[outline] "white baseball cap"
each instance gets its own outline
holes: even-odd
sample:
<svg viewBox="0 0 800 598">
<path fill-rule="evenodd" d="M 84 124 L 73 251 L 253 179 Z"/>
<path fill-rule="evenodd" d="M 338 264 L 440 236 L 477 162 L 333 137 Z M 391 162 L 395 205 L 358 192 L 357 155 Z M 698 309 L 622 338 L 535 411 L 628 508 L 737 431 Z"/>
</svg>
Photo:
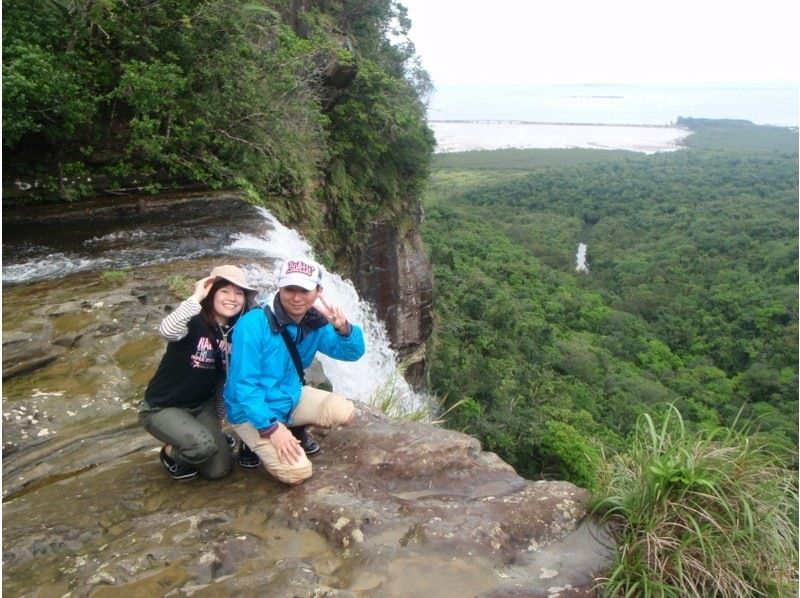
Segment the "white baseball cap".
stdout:
<svg viewBox="0 0 800 598">
<path fill-rule="evenodd" d="M 319 264 L 311 260 L 304 258 L 290 259 L 285 262 L 282 267 L 278 279 L 278 287 L 297 286 L 309 291 L 317 288 L 321 283 L 323 273 L 322 268 Z"/>
</svg>

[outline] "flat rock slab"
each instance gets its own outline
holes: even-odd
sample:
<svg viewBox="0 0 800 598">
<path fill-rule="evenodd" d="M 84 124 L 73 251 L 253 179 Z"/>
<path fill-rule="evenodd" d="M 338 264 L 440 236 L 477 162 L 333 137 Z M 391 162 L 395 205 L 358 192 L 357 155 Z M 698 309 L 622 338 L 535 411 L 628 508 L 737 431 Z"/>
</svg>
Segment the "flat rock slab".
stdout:
<svg viewBox="0 0 800 598">
<path fill-rule="evenodd" d="M 481 451 L 475 439 L 431 425 L 392 422 L 361 407 L 355 425 L 317 436 L 324 450 L 314 458 L 314 476 L 300 487 L 286 487 L 260 471 L 236 470 L 227 480 L 178 482 L 169 479 L 157 460 L 158 444 L 133 425 L 87 442 L 61 447 L 68 460 L 44 453 L 28 467 L 52 467 L 49 475 L 5 502 L 3 516 L 4 591 L 11 595 L 151 595 L 336 596 L 593 596 L 593 576 L 607 564 L 608 551 L 589 523 L 584 521 L 586 492 L 566 482 L 529 482 L 493 455 Z M 113 458 L 91 462 L 98 454 Z"/>
</svg>

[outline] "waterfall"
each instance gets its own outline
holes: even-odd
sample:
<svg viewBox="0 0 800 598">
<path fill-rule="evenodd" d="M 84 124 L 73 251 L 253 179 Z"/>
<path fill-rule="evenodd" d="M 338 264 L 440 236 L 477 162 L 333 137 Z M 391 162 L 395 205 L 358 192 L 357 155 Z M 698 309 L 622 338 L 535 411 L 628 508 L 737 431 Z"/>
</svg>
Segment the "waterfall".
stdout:
<svg viewBox="0 0 800 598">
<path fill-rule="evenodd" d="M 235 197 L 201 197 L 175 206 L 174 211 L 137 218 L 117 218 L 109 220 L 87 214 L 77 225 L 9 227 L 9 233 L 17 232 L 16 238 L 4 233 L 2 275 L 4 284 L 22 284 L 59 278 L 81 272 L 131 268 L 197 258 L 210 258 L 220 264 L 232 261 L 242 264 L 251 284 L 262 291 L 261 298 L 265 299 L 276 291 L 277 269 L 286 258 L 297 256 L 315 259 L 312 246 L 295 231 L 284 226 L 267 210 L 255 207 Z M 324 369 L 338 393 L 369 404 L 374 396 L 387 388 L 392 388 L 393 404 L 396 414 L 427 409 L 428 398 L 414 392 L 398 372 L 398 358 L 390 346 L 387 332 L 370 304 L 360 299 L 352 283 L 334 272 L 326 272 L 323 279 L 324 294 L 330 303 L 340 306 L 352 322 L 362 326 L 367 347 L 366 354 L 356 362 L 343 362 L 319 356 Z"/>
<path fill-rule="evenodd" d="M 397 356 L 390 346 L 388 336 L 383 323 L 378 319 L 372 306 L 361 300 L 353 284 L 336 273 L 326 270 L 322 281 L 325 297 L 328 302 L 342 308 L 350 321 L 362 327 L 367 347 L 366 354 L 357 362 L 342 362 L 319 354 L 319 360 L 337 392 L 347 397 L 369 403 L 373 396 L 388 386 L 392 387 L 398 402 L 398 411 L 405 412 L 421 409 L 427 404 L 425 397 L 413 391 L 397 371 L 398 363 Z M 316 261 L 312 247 L 295 231 L 284 226 L 265 209 L 258 209 L 271 226 L 271 230 L 264 237 L 240 233 L 228 249 L 233 253 L 245 252 L 275 261 L 275 267 L 267 268 L 261 261 L 244 265 L 250 284 L 263 290 L 258 299 L 265 299 L 275 293 L 278 270 L 282 262 L 288 258 L 302 256 Z"/>
<path fill-rule="evenodd" d="M 578 245 L 576 257 L 576 271 L 588 273 L 589 269 L 587 259 L 586 257 L 587 253 L 587 245 L 584 243 L 579 243 Z"/>
</svg>

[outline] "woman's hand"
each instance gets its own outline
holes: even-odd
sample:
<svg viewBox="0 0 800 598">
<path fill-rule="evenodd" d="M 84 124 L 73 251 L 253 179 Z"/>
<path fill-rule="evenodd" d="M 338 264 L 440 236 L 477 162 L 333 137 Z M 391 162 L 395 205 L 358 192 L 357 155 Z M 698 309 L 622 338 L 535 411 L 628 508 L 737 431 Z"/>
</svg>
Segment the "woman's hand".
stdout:
<svg viewBox="0 0 800 598">
<path fill-rule="evenodd" d="M 199 303 L 206 298 L 211 287 L 215 281 L 217 277 L 206 277 L 195 282 L 192 297 Z"/>
<path fill-rule="evenodd" d="M 280 462 L 286 464 L 296 464 L 304 454 L 304 452 L 300 445 L 300 441 L 295 437 L 288 428 L 281 424 L 279 424 L 277 429 L 268 437 L 277 451 Z"/>
</svg>

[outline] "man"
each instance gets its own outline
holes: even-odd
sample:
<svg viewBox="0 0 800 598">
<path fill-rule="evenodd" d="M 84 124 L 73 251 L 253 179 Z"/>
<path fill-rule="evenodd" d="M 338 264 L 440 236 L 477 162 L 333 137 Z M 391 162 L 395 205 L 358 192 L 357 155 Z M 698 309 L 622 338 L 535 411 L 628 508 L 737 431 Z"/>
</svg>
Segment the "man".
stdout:
<svg viewBox="0 0 800 598">
<path fill-rule="evenodd" d="M 322 270 L 318 263 L 304 258 L 286 260 L 278 277 L 278 291 L 271 304 L 261 309 L 253 309 L 240 319 L 233 332 L 233 348 L 224 395 L 228 419 L 241 439 L 257 454 L 269 473 L 285 483 L 297 485 L 312 475 L 312 465 L 300 443 L 288 426 L 315 425 L 325 427 L 348 425 L 354 419 L 355 409 L 353 402 L 335 394 L 303 385 L 301 371 L 311 364 L 317 351 L 336 359 L 354 362 L 365 353 L 362 328 L 349 322 L 341 309 L 328 304 L 323 297 Z M 291 353 L 296 346 L 295 359 Z"/>
</svg>

